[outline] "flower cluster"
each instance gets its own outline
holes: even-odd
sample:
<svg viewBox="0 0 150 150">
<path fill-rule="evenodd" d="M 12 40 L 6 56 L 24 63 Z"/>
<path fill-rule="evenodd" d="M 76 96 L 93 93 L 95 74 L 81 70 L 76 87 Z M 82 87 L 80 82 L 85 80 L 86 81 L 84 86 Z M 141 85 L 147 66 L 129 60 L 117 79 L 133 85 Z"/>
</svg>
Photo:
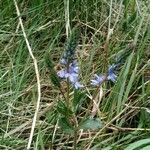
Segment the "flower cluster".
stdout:
<svg viewBox="0 0 150 150">
<path fill-rule="evenodd" d="M 80 84 L 79 79 L 79 68 L 76 60 L 75 60 L 71 63 L 70 63 L 68 68 L 66 67 L 64 68 L 66 69 L 59 70 L 57 74 L 60 78 L 69 79 L 69 80 L 71 83 L 75 88 L 76 89 L 82 88 L 83 86 L 84 85 Z M 101 85 L 104 81 L 109 80 L 113 82 L 116 82 L 117 78 L 117 74 L 116 76 L 115 72 L 118 66 L 118 64 L 116 65 L 117 64 L 112 64 L 108 69 L 108 71 L 106 75 L 101 75 L 103 74 L 98 75 L 96 74 L 94 75 L 94 79 L 91 80 L 91 85 L 96 86 Z M 63 57 L 60 61 L 60 63 L 66 66 L 67 65 L 67 63 L 65 59 Z"/>
<path fill-rule="evenodd" d="M 94 76 L 95 78 L 91 80 L 91 84 L 95 86 L 101 85 L 105 80 L 109 80 L 113 82 L 116 82 L 117 78 L 117 74 L 116 76 L 115 71 L 117 69 L 118 65 L 119 64 L 115 65 L 117 64 L 115 64 L 111 65 L 108 69 L 108 71 L 106 75 L 102 75 L 102 74 L 99 75 L 95 74 Z"/>
<path fill-rule="evenodd" d="M 61 57 L 60 61 L 60 65 L 61 64 L 64 66 L 62 70 L 58 71 L 57 74 L 60 78 L 65 79 L 67 79 L 73 86 L 76 89 L 82 88 L 83 86 L 79 81 L 79 69 L 77 61 L 76 62 L 75 57 L 76 47 L 78 42 L 77 41 L 77 36 L 76 32 L 72 32 L 67 40 L 67 42 L 65 46 L 65 50 Z M 95 74 L 94 77 L 95 78 L 91 80 L 91 84 L 95 86 L 100 85 L 104 82 L 104 81 L 109 80 L 113 82 L 115 82 L 117 78 L 116 74 L 115 73 L 116 69 L 118 66 L 119 62 L 118 61 L 116 66 L 116 64 L 111 65 L 108 69 L 107 73 L 104 75 L 100 74 L 100 75 Z"/>
<path fill-rule="evenodd" d="M 59 71 L 58 72 L 57 74 L 60 78 L 69 79 L 70 82 L 75 88 L 76 89 L 82 88 L 83 86 L 84 85 L 80 84 L 79 79 L 79 68 L 76 60 L 73 61 L 73 62 L 68 65 L 68 67 L 64 67 L 66 68 Z M 67 63 L 64 58 L 60 60 L 61 63 L 66 66 L 67 64 Z"/>
</svg>

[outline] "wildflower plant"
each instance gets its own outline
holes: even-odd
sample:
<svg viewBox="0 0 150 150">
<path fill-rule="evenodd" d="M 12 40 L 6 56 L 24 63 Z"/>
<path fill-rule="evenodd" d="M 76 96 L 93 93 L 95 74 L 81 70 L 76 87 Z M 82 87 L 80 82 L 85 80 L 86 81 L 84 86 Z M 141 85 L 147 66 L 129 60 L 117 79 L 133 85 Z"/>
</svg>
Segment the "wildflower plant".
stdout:
<svg viewBox="0 0 150 150">
<path fill-rule="evenodd" d="M 72 29 L 72 32 L 67 40 L 65 47 L 65 49 L 59 61 L 60 66 L 61 64 L 61 69 L 57 71 L 54 68 L 54 66 L 49 56 L 50 55 L 46 55 L 46 63 L 50 71 L 50 77 L 52 82 L 60 91 L 63 97 L 58 100 L 57 103 L 57 111 L 59 115 L 59 124 L 63 131 L 67 133 L 74 133 L 74 142 L 76 143 L 79 128 L 80 129 L 97 129 L 102 127 L 102 124 L 100 119 L 99 118 L 95 118 L 97 112 L 97 108 L 94 108 L 95 104 L 93 104 L 93 108 L 91 112 L 93 111 L 93 113 L 89 114 L 85 114 L 85 116 L 80 120 L 77 116 L 78 113 L 81 109 L 81 105 L 82 105 L 84 101 L 88 99 L 87 95 L 85 91 L 85 85 L 83 85 L 81 81 L 79 76 L 80 70 L 77 58 L 76 57 L 76 47 L 78 43 L 76 31 Z M 120 64 L 118 61 L 117 63 L 110 65 L 107 72 L 103 74 L 95 74 L 93 78 L 91 79 L 91 83 L 92 87 L 96 86 L 97 88 L 93 94 L 92 99 L 88 105 L 89 105 L 87 109 L 91 109 L 91 102 L 94 102 L 99 90 L 100 89 L 102 84 L 106 81 L 110 81 L 114 83 L 117 81 L 117 76 L 116 71 L 117 71 Z M 65 84 L 66 86 L 63 85 Z"/>
<path fill-rule="evenodd" d="M 80 127 L 78 126 L 79 122 L 77 118 L 76 114 L 86 97 L 85 95 L 86 95 L 84 91 L 78 89 L 82 89 L 84 87 L 82 83 L 80 81 L 79 74 L 79 70 L 80 70 L 76 56 L 76 49 L 78 42 L 77 34 L 76 30 L 72 30 L 72 32 L 67 40 L 66 44 L 65 45 L 65 49 L 60 59 L 59 64 L 61 65 L 61 69 L 58 71 L 55 70 L 52 62 L 49 56 L 50 55 L 46 55 L 46 63 L 50 71 L 50 77 L 52 82 L 60 91 L 63 96 L 63 98 L 58 101 L 57 106 L 57 113 L 58 111 L 60 117 L 59 120 L 59 124 L 60 126 L 65 132 L 70 133 L 76 133 L 77 131 Z M 68 89 L 64 89 L 64 84 L 66 84 Z M 73 92 L 73 96 L 69 94 Z M 65 83 L 60 81 L 65 81 Z"/>
</svg>

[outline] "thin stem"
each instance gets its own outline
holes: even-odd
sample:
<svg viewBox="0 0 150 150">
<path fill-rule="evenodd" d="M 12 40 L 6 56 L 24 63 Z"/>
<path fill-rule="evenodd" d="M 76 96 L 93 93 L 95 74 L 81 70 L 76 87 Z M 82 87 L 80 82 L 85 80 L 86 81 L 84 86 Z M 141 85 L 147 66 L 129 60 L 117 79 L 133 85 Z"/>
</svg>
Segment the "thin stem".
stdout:
<svg viewBox="0 0 150 150">
<path fill-rule="evenodd" d="M 74 150 L 78 149 L 77 148 L 77 143 L 78 129 L 78 122 L 76 118 L 75 113 L 73 117 L 73 118 L 75 126 L 74 133 L 74 137 L 73 144 Z"/>
<path fill-rule="evenodd" d="M 106 41 L 104 45 L 105 57 L 105 62 L 104 67 L 105 65 L 104 71 L 106 72 L 108 68 L 108 61 L 109 47 L 109 41 L 111 36 L 113 32 L 113 29 L 111 29 L 111 21 L 112 7 L 112 0 L 111 0 L 109 14 L 108 27 L 108 31 Z"/>
<path fill-rule="evenodd" d="M 75 127 L 74 132 L 74 150 L 78 149 L 77 148 L 77 129 Z"/>
<path fill-rule="evenodd" d="M 70 25 L 69 12 L 69 0 L 64 0 L 65 14 L 66 29 L 66 33 L 67 39 L 68 39 L 70 32 Z M 70 105 L 69 98 L 69 91 L 70 85 L 69 87 L 70 82 L 69 84 L 69 80 L 67 77 L 67 103 L 68 109 Z M 70 63 L 68 60 L 67 67 L 67 73 L 69 70 L 69 63 Z"/>
<path fill-rule="evenodd" d="M 70 105 L 69 94 L 70 89 L 69 91 L 70 88 L 70 85 L 69 78 L 67 78 L 67 105 L 69 109 Z M 69 60 L 66 67 L 67 67 L 67 72 L 69 72 L 69 62 L 70 64 Z"/>
<path fill-rule="evenodd" d="M 66 100 L 67 100 L 61 87 L 59 87 L 59 89 L 62 95 L 66 102 Z"/>
<path fill-rule="evenodd" d="M 69 109 L 70 105 L 69 94 L 70 83 L 69 82 L 69 78 L 67 78 L 67 105 Z"/>
</svg>

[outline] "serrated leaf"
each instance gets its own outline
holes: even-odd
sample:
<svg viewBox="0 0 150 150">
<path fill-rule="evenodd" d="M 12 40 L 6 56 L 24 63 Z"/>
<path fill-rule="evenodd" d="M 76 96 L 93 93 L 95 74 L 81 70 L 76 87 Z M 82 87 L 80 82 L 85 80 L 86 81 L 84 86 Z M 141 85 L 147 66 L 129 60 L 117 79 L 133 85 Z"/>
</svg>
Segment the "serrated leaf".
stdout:
<svg viewBox="0 0 150 150">
<path fill-rule="evenodd" d="M 102 127 L 102 123 L 100 119 L 98 118 L 89 118 L 87 119 L 83 122 L 80 124 L 80 129 L 92 129 L 93 130 L 98 129 Z"/>
<path fill-rule="evenodd" d="M 73 127 L 69 122 L 68 118 L 64 117 L 62 117 L 61 119 L 60 117 L 59 124 L 59 125 L 64 132 L 66 133 L 70 133 L 70 134 L 74 132 L 74 128 Z"/>
<path fill-rule="evenodd" d="M 145 145 L 150 144 L 150 138 L 146 139 L 143 139 L 130 144 L 129 143 L 129 147 L 128 145 L 124 150 L 134 150 L 140 147 L 140 148 Z M 144 150 L 144 149 L 143 148 L 143 150 Z"/>
</svg>

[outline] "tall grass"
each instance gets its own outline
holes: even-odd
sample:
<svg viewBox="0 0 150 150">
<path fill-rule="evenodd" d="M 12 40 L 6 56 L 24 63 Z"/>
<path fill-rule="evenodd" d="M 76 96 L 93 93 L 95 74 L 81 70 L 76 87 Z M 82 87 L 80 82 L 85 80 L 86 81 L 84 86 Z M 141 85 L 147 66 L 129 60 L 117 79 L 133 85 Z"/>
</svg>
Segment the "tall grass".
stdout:
<svg viewBox="0 0 150 150">
<path fill-rule="evenodd" d="M 80 74 L 82 82 L 87 86 L 83 89 L 83 93 L 87 93 L 79 113 L 75 116 L 79 119 L 83 119 L 88 116 L 91 111 L 90 103 L 92 95 L 95 90 L 90 85 L 90 80 L 94 73 L 98 73 L 105 72 L 110 64 L 114 63 L 117 59 L 122 58 L 123 62 L 118 74 L 117 82 L 115 84 L 108 82 L 102 85 L 103 95 L 101 99 L 97 116 L 102 122 L 103 125 L 101 129 L 93 130 L 80 130 L 77 136 L 77 141 L 76 145 L 77 149 L 101 149 L 105 150 L 118 149 L 132 149 L 131 144 L 136 145 L 135 141 L 141 140 L 141 144 L 136 146 L 136 150 L 148 146 L 150 142 L 142 139 L 148 139 L 150 135 L 150 70 L 150 49 L 150 12 L 149 1 L 130 0 L 114 1 L 101 0 L 67 1 L 56 0 L 54 1 L 42 0 L 24 1 L 17 1 L 26 33 L 39 67 L 41 90 L 41 102 L 33 138 L 31 148 L 40 150 L 49 149 L 73 149 L 74 140 L 72 135 L 64 133 L 59 124 L 60 115 L 57 110 L 58 103 L 62 96 L 58 89 L 56 89 L 49 79 L 49 73 L 45 63 L 45 54 L 49 53 L 55 64 L 55 69 L 59 71 L 59 60 L 64 50 L 68 32 L 75 27 L 76 29 L 80 30 L 80 36 L 77 51 L 77 56 L 80 67 Z M 13 1 L 6 0 L 0 2 L 0 62 L 0 149 L 26 149 L 28 142 L 32 125 L 32 120 L 35 112 L 37 101 L 37 84 L 33 61 L 30 56 L 24 39 L 16 12 L 15 6 Z M 73 98 L 73 92 L 69 96 Z"/>
</svg>

